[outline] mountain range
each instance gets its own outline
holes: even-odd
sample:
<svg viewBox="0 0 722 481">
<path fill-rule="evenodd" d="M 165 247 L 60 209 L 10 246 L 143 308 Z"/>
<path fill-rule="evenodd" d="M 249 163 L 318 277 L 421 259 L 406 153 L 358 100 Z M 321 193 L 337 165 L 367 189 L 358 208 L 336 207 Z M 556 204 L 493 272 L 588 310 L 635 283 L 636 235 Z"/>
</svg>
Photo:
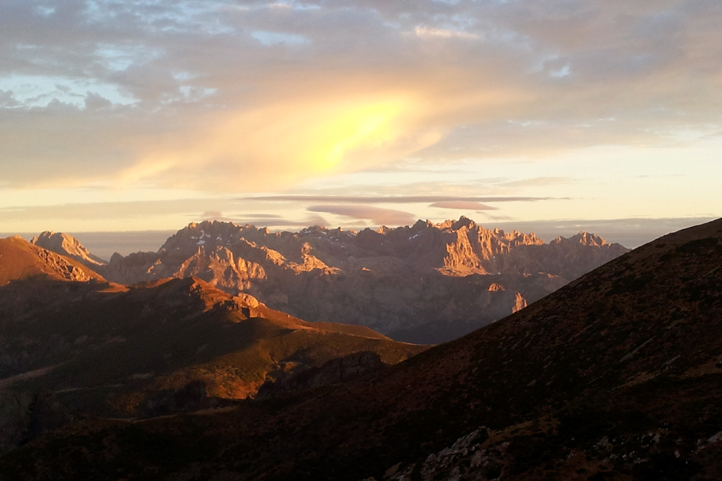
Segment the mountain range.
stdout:
<svg viewBox="0 0 722 481">
<path fill-rule="evenodd" d="M 116 283 L 131 284 L 171 277 L 182 278 L 194 276 L 230 294 L 248 293 L 270 307 L 309 321 L 336 322 L 366 326 L 400 341 L 430 344 L 451 340 L 508 315 L 554 291 L 569 281 L 628 251 L 619 244 L 609 244 L 597 235 L 582 232 L 570 238 L 558 238 L 547 244 L 533 234 L 486 229 L 466 217 L 437 224 L 421 221 L 409 227 L 366 229 L 359 232 L 315 226 L 296 232 L 277 232 L 225 222 L 192 223 L 169 238 L 157 252 L 138 252 L 127 256 L 113 255 L 109 263 L 100 263 L 75 239 L 65 234 L 44 232 L 32 240 L 34 244 L 75 259 Z"/>
<path fill-rule="evenodd" d="M 91 418 L 44 435 L 0 458 L 0 479 L 25 480 L 59 479 L 310 480 L 447 480 L 638 479 L 643 480 L 722 479 L 722 219 L 661 238 L 605 264 L 516 313 L 461 338 L 421 352 L 407 361 L 346 381 L 263 400 L 248 401 L 221 409 L 138 420 Z M 159 287 L 200 283 L 180 280 L 162 283 Z"/>
</svg>

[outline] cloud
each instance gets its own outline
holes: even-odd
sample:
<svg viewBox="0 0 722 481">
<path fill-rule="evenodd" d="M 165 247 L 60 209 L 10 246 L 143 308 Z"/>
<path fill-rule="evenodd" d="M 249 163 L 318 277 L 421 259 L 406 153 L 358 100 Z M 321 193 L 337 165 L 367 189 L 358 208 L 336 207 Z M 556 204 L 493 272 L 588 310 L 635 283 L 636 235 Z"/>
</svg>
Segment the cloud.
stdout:
<svg viewBox="0 0 722 481">
<path fill-rule="evenodd" d="M 494 207 L 488 206 L 479 202 L 467 201 L 454 200 L 450 201 L 445 201 L 435 202 L 429 205 L 433 207 L 449 209 L 474 210 L 478 211 L 493 210 L 497 209 Z"/>
<path fill-rule="evenodd" d="M 268 214 L 262 214 L 246 213 L 241 215 L 238 217 L 240 218 L 255 219 L 280 219 L 284 218 L 280 215 Z"/>
<path fill-rule="evenodd" d="M 417 26 L 414 30 L 415 35 L 421 37 L 454 38 L 477 39 L 480 37 L 473 33 L 437 28 L 432 28 L 424 26 Z"/>
<path fill-rule="evenodd" d="M 361 205 L 313 205 L 306 209 L 311 212 L 317 212 L 328 213 L 348 217 L 355 220 L 370 220 L 372 224 L 377 225 L 397 226 L 400 225 L 411 225 L 418 219 L 411 213 L 390 209 Z"/>
<path fill-rule="evenodd" d="M 232 222 L 239 225 L 245 225 L 249 224 L 261 227 L 286 228 L 301 227 L 305 227 L 317 225 L 322 226 L 330 226 L 329 222 L 321 216 L 316 215 L 308 216 L 301 220 L 290 220 L 279 215 L 267 214 L 246 214 L 223 217 L 208 216 L 208 212 L 201 215 L 201 220 L 215 220 L 227 222 Z M 198 216 L 188 216 L 194 218 Z"/>
<path fill-rule="evenodd" d="M 539 177 L 535 178 L 513 181 L 500 182 L 495 185 L 501 187 L 536 187 L 570 183 L 575 181 L 576 179 L 568 177 Z"/>
<path fill-rule="evenodd" d="M 382 196 L 351 196 L 329 195 L 262 195 L 242 198 L 237 200 L 283 202 L 320 202 L 378 204 L 436 203 L 449 202 L 469 202 L 480 206 L 479 202 L 531 202 L 555 199 L 559 201 L 559 198 L 541 197 L 507 196 L 454 196 L 432 195 Z M 483 206 L 488 210 L 492 207 Z"/>
<path fill-rule="evenodd" d="M 332 93 L 326 99 L 297 93 L 305 88 L 298 81 L 293 98 L 279 98 L 278 93 L 270 94 L 263 103 L 243 112 L 210 115 L 202 127 L 180 140 L 175 136 L 158 139 L 154 148 L 143 154 L 139 161 L 119 174 L 127 182 L 150 181 L 158 185 L 169 185 L 197 189 L 207 188 L 211 181 L 215 189 L 225 191 L 278 189 L 294 185 L 303 180 L 331 172 L 354 170 L 397 158 L 432 144 L 438 140 L 439 134 L 432 129 L 424 130 L 415 125 L 414 102 L 402 93 L 370 93 L 366 96 L 360 94 L 343 100 L 344 93 L 332 85 L 308 87 Z"/>
<path fill-rule="evenodd" d="M 497 221 L 501 222 L 510 221 L 516 220 L 513 217 L 509 216 L 503 216 L 493 215 L 486 212 L 481 212 L 477 211 L 477 214 L 481 214 L 483 217 L 488 219 L 492 221 Z"/>
<path fill-rule="evenodd" d="M 69 0 L 47 8 L 22 0 L 5 0 L 0 27 L 0 156 L 3 160 L 3 180 L 14 187 L 107 185 L 116 188 L 142 185 L 193 189 L 211 192 L 269 192 L 332 173 L 350 172 L 387 164 L 412 155 L 422 163 L 443 164 L 465 159 L 512 156 L 541 157 L 603 145 L 651 146 L 676 144 L 679 131 L 718 132 L 722 126 L 719 58 L 722 53 L 722 4 L 713 0 L 568 1 L 462 2 L 350 0 L 279 4 L 257 1 L 238 3 L 183 0 L 162 3 Z"/>
<path fill-rule="evenodd" d="M 628 248 L 635 248 L 671 232 L 714 220 L 712 217 L 690 217 L 686 218 L 629 218 L 596 220 L 589 219 L 519 221 L 509 222 L 505 219 L 491 219 L 483 224 L 485 228 L 499 228 L 505 230 L 519 230 L 523 232 L 533 232 L 547 242 L 561 236 L 570 237 L 581 231 L 585 231 L 599 235 L 609 242 L 617 242 Z"/>
<path fill-rule="evenodd" d="M 233 220 L 228 217 L 223 216 L 222 212 L 218 211 L 207 211 L 200 215 L 203 221 L 223 221 L 228 222 Z"/>
<path fill-rule="evenodd" d="M 267 227 L 289 229 L 296 227 L 320 226 L 327 227 L 331 225 L 324 217 L 317 215 L 307 216 L 301 220 L 292 220 L 278 216 L 271 215 L 265 216 L 260 215 L 248 215 L 235 217 L 233 221 L 237 224 L 251 224 L 260 227 Z"/>
</svg>

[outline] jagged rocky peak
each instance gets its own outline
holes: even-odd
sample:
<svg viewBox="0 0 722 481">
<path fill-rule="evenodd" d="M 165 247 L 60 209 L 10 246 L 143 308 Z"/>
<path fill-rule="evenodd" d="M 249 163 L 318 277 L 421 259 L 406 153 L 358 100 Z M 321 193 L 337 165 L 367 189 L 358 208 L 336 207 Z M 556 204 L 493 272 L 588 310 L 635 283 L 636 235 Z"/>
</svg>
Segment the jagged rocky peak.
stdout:
<svg viewBox="0 0 722 481">
<path fill-rule="evenodd" d="M 567 238 L 561 236 L 551 241 L 550 244 L 556 244 L 565 243 L 578 244 L 586 246 L 603 247 L 609 247 L 614 245 L 619 246 L 619 244 L 612 244 L 608 242 L 603 238 L 601 236 L 583 231 L 580 231 L 579 233 L 571 237 Z"/>
<path fill-rule="evenodd" d="M 412 227 L 401 227 L 392 230 L 395 232 L 404 229 L 418 235 L 411 238 L 419 237 L 425 231 L 456 235 L 465 235 L 473 237 L 478 237 L 485 240 L 494 238 L 503 240 L 507 243 L 512 243 L 515 245 L 527 244 L 525 245 L 537 245 L 545 243 L 533 233 L 526 234 L 515 230 L 510 232 L 506 232 L 497 228 L 493 229 L 487 229 L 465 216 L 461 216 L 458 220 L 449 220 L 436 224 L 428 220 L 418 220 Z"/>
<path fill-rule="evenodd" d="M 473 220 L 466 217 L 467 216 L 462 216 L 457 220 L 447 220 L 440 224 L 436 225 L 437 228 L 443 230 L 450 229 L 448 230 L 457 231 L 465 228 L 468 230 L 470 230 L 477 226 L 477 225 Z"/>
<path fill-rule="evenodd" d="M 212 221 L 205 221 L 200 223 L 191 223 L 167 240 L 160 250 L 174 255 L 192 255 L 198 252 L 210 252 L 219 246 L 232 250 L 239 248 L 246 250 L 250 246 L 257 248 L 264 246 L 274 249 L 281 247 L 297 246 L 299 234 L 287 232 L 278 232 L 272 233 L 267 227 L 259 228 L 250 224 L 241 226 L 232 222 Z M 281 253 L 287 255 L 286 251 Z"/>
<path fill-rule="evenodd" d="M 32 238 L 31 243 L 48 250 L 74 259 L 92 267 L 108 263 L 100 258 L 94 255 L 74 237 L 68 234 L 57 232 L 45 231 L 40 234 Z"/>
<path fill-rule="evenodd" d="M 316 237 L 326 235 L 328 234 L 328 230 L 325 226 L 315 225 L 314 226 L 310 226 L 299 231 L 298 235 L 301 237 L 306 236 L 312 236 Z"/>
<path fill-rule="evenodd" d="M 570 238 L 571 241 L 581 243 L 579 244 L 590 246 L 597 246 L 610 245 L 606 240 L 595 234 L 585 232 L 581 232 L 576 235 Z"/>
<path fill-rule="evenodd" d="M 179 251 L 197 251 L 198 246 L 226 245 L 240 238 L 239 233 L 244 227 L 237 226 L 236 224 L 216 221 L 206 221 L 199 223 L 193 222 L 179 231 L 168 239 L 160 249 L 168 252 Z M 256 228 L 251 226 L 252 230 Z"/>
<path fill-rule="evenodd" d="M 412 230 L 417 231 L 425 229 L 432 228 L 436 225 L 434 224 L 428 220 L 424 221 L 420 219 L 411 227 Z"/>
<path fill-rule="evenodd" d="M 423 220 L 419 219 L 414 225 L 410 227 L 411 231 L 416 232 L 427 230 L 446 231 L 450 232 L 457 231 L 463 228 L 470 230 L 478 226 L 473 220 L 468 218 L 465 216 L 461 216 L 458 220 L 450 219 L 437 224 L 434 223 L 429 220 Z M 409 229 L 408 225 L 407 227 L 400 227 L 393 230 L 404 229 Z"/>
</svg>

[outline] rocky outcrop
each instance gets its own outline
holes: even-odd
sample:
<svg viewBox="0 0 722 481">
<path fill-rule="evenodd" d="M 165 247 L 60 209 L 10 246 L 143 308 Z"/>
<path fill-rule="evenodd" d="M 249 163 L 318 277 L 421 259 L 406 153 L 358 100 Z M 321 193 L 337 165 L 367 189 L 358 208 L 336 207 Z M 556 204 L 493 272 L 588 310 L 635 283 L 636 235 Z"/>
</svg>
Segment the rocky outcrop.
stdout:
<svg viewBox="0 0 722 481">
<path fill-rule="evenodd" d="M 63 233 L 57 233 L 45 231 L 40 234 L 32 238 L 31 243 L 43 248 L 76 260 L 87 266 L 93 268 L 107 263 L 107 262 L 92 254 L 73 236 Z"/>
<path fill-rule="evenodd" d="M 299 371 L 284 369 L 269 374 L 269 379 L 259 389 L 256 399 L 263 399 L 343 382 L 348 381 L 362 375 L 378 371 L 388 366 L 383 362 L 378 354 L 370 351 L 364 351 L 331 360 L 318 367 L 307 367 Z"/>
<path fill-rule="evenodd" d="M 58 429 L 72 422 L 72 416 L 62 403 L 56 397 L 52 392 L 44 390 L 36 393 L 0 390 L 0 454 L 7 452 L 38 437 L 46 432 Z"/>
<path fill-rule="evenodd" d="M 150 416 L 154 416 L 174 414 L 184 412 L 196 411 L 210 408 L 216 405 L 207 395 L 207 386 L 205 382 L 200 380 L 194 380 L 180 388 L 173 390 L 166 390 L 156 393 L 146 400 L 146 411 Z"/>
<path fill-rule="evenodd" d="M 39 249 L 37 252 L 38 257 L 44 262 L 46 266 L 59 276 L 69 281 L 76 281 L 85 282 L 98 278 L 91 273 L 70 262 L 65 258 L 45 249 Z"/>
<path fill-rule="evenodd" d="M 408 481 L 412 479 L 418 479 L 422 481 L 435 481 L 468 480 L 487 481 L 501 478 L 506 462 L 505 457 L 509 443 L 501 443 L 491 449 L 485 449 L 484 442 L 488 440 L 492 431 L 484 426 L 460 438 L 452 445 L 438 452 L 429 454 L 425 460 L 419 463 L 401 467 L 403 463 L 398 463 L 387 470 L 383 478 L 386 481 Z M 362 481 L 378 481 L 373 476 Z"/>
</svg>

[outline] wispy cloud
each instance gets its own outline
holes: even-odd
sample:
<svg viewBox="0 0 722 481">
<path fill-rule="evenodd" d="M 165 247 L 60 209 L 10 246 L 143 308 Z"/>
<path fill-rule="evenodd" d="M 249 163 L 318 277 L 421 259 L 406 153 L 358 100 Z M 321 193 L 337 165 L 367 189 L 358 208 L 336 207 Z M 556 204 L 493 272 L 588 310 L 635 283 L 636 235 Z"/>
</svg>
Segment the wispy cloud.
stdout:
<svg viewBox="0 0 722 481">
<path fill-rule="evenodd" d="M 419 37 L 438 38 L 454 38 L 475 39 L 479 39 L 479 35 L 463 31 L 445 29 L 441 28 L 435 28 L 424 26 L 417 26 L 414 30 L 414 34 Z"/>
<path fill-rule="evenodd" d="M 201 214 L 202 220 L 207 221 L 224 221 L 229 222 L 234 220 L 229 217 L 223 216 L 222 211 L 206 211 Z"/>
<path fill-rule="evenodd" d="M 243 221 L 244 217 L 240 216 L 236 222 L 248 223 L 256 225 L 260 227 L 281 227 L 285 228 L 298 227 L 321 226 L 327 227 L 333 225 L 333 224 L 320 215 L 310 215 L 300 220 L 294 219 L 276 218 L 272 216 L 265 218 L 255 217 L 257 218 L 248 218 L 251 220 Z"/>
<path fill-rule="evenodd" d="M 321 202 L 367 204 L 399 204 L 422 203 L 461 202 L 470 202 L 474 203 L 487 202 L 533 202 L 554 199 L 559 201 L 559 198 L 544 197 L 504 196 L 453 196 L 431 195 L 393 196 L 356 196 L 322 195 L 318 196 L 310 195 L 266 195 L 262 196 L 251 196 L 237 199 L 243 200 L 282 202 Z"/>
<path fill-rule="evenodd" d="M 576 179 L 568 177 L 536 177 L 538 178 L 524 179 L 524 180 L 500 182 L 495 185 L 503 187 L 531 187 L 555 185 L 560 184 L 564 184 L 576 181 Z"/>
<path fill-rule="evenodd" d="M 227 220 L 240 225 L 246 225 L 250 224 L 259 227 L 265 227 L 286 229 L 290 229 L 298 227 L 306 227 L 318 225 L 326 227 L 332 224 L 323 217 L 318 215 L 314 215 L 306 216 L 301 219 L 290 219 L 274 215 L 251 214 L 249 215 L 240 215 L 227 218 Z"/>
<path fill-rule="evenodd" d="M 480 211 L 492 210 L 496 210 L 496 208 L 477 202 L 471 201 L 452 200 L 448 201 L 441 201 L 430 204 L 430 207 L 449 209 L 471 210 Z"/>
<path fill-rule="evenodd" d="M 356 220 L 370 220 L 372 224 L 377 225 L 396 226 L 413 224 L 418 218 L 413 214 L 408 212 L 363 205 L 314 205 L 307 208 L 308 211 L 315 212 L 328 213 L 346 217 Z"/>
</svg>

